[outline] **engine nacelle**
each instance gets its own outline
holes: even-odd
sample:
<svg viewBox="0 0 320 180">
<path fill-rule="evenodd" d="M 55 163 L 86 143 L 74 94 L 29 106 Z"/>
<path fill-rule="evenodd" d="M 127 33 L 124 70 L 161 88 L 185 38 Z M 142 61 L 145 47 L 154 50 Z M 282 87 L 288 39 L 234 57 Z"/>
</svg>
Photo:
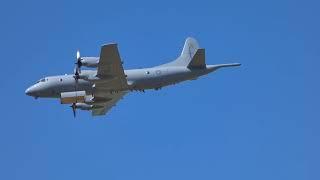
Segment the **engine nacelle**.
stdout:
<svg viewBox="0 0 320 180">
<path fill-rule="evenodd" d="M 85 98 L 84 104 L 85 103 L 90 105 L 91 104 L 103 104 L 111 100 L 112 100 L 112 98 L 102 97 L 94 97 L 91 95 L 87 95 Z"/>
<path fill-rule="evenodd" d="M 93 107 L 93 105 L 91 105 L 84 103 L 76 103 L 75 107 L 78 109 L 85 110 L 91 110 Z"/>
<path fill-rule="evenodd" d="M 96 105 L 91 105 L 84 103 L 76 103 L 75 106 L 77 109 L 86 110 L 91 110 L 101 108 L 104 106 Z"/>
<path fill-rule="evenodd" d="M 80 61 L 82 66 L 90 67 L 94 68 L 98 66 L 99 61 L 99 57 L 81 57 L 81 60 Z"/>
<path fill-rule="evenodd" d="M 85 91 L 75 91 L 71 92 L 65 92 L 61 93 L 61 98 L 60 96 L 61 104 L 68 104 L 77 103 L 81 103 L 85 102 L 85 98 L 86 94 Z"/>
</svg>

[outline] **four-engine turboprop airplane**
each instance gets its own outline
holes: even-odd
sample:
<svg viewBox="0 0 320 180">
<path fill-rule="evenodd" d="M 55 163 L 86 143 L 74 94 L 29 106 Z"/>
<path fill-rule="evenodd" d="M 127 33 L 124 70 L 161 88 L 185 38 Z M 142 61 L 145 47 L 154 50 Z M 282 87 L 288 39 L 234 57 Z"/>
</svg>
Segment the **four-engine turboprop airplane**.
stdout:
<svg viewBox="0 0 320 180">
<path fill-rule="evenodd" d="M 106 44 L 101 47 L 100 57 L 81 57 L 77 50 L 74 74 L 68 75 L 49 76 L 41 79 L 35 84 L 28 88 L 25 93 L 36 98 L 40 97 L 47 98 L 60 98 L 61 104 L 71 104 L 74 116 L 76 115 L 76 109 L 87 110 L 92 111 L 92 116 L 105 115 L 127 92 L 136 90 L 143 92 L 148 89 L 153 89 L 158 90 L 166 86 L 171 85 L 188 80 L 193 80 L 201 76 L 209 73 L 215 71 L 220 68 L 225 67 L 239 66 L 239 63 L 208 65 L 205 62 L 205 49 L 199 48 L 197 41 L 190 37 L 186 39 L 181 55 L 174 61 L 158 66 L 149 68 L 125 70 L 123 68 L 121 59 L 118 51 L 117 44 Z M 82 66 L 96 68 L 96 70 L 81 70 Z"/>
</svg>

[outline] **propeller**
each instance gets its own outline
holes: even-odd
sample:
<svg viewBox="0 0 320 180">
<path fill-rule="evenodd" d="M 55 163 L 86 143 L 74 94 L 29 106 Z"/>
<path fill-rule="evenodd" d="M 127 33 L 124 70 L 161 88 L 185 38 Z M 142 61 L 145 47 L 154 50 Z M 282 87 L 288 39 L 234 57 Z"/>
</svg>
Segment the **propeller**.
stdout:
<svg viewBox="0 0 320 180">
<path fill-rule="evenodd" d="M 73 112 L 74 118 L 76 117 L 76 103 L 71 103 L 73 104 L 69 107 L 71 107 Z"/>
<path fill-rule="evenodd" d="M 76 59 L 74 71 L 74 76 L 73 76 L 75 80 L 75 91 L 77 91 L 78 79 L 79 81 L 80 77 L 81 69 L 80 69 L 82 65 L 82 61 L 81 63 L 82 58 L 81 58 L 79 50 L 77 50 L 76 55 Z M 77 102 L 74 103 L 73 102 L 71 106 L 70 106 L 72 109 L 74 117 L 76 117 L 76 111 L 77 107 L 76 104 Z"/>
<path fill-rule="evenodd" d="M 76 81 L 80 78 L 81 69 L 80 69 L 82 65 L 82 58 L 81 58 L 79 50 L 77 50 L 76 55 L 76 59 L 74 71 L 74 77 Z"/>
<path fill-rule="evenodd" d="M 76 67 L 79 73 L 81 73 L 81 69 L 80 69 L 82 65 L 82 59 L 80 55 L 80 51 L 78 50 L 77 49 L 76 56 L 76 64 L 75 62 L 76 66 Z"/>
</svg>

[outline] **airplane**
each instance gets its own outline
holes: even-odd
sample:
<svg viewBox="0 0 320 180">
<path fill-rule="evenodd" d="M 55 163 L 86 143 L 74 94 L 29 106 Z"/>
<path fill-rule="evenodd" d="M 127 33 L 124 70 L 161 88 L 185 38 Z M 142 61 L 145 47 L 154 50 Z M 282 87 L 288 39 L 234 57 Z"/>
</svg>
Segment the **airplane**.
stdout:
<svg viewBox="0 0 320 180">
<path fill-rule="evenodd" d="M 205 58 L 205 49 L 199 47 L 198 43 L 193 37 L 188 37 L 185 42 L 181 55 L 176 59 L 168 63 L 149 68 L 124 70 L 123 66 L 116 43 L 102 45 L 100 53 L 100 57 L 81 57 L 78 49 L 76 55 L 76 60 L 74 70 L 74 74 L 69 74 L 54 76 L 50 76 L 42 78 L 33 85 L 26 89 L 25 94 L 37 98 L 59 98 L 62 104 L 70 104 L 75 118 L 77 109 L 91 111 L 92 116 L 104 115 L 124 96 L 129 92 L 135 91 L 139 91 L 143 92 L 150 89 L 158 90 L 163 87 L 176 84 L 184 81 L 197 79 L 199 77 L 215 71 L 221 68 L 228 67 L 240 66 L 240 63 L 219 64 L 213 65 L 206 65 Z M 83 66 L 96 69 L 80 70 Z"/>
</svg>

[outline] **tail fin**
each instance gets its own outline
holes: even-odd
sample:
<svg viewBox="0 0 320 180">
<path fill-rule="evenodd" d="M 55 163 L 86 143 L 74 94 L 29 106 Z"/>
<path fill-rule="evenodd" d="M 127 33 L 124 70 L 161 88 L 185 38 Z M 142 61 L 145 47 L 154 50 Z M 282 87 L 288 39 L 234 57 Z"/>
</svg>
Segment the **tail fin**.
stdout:
<svg viewBox="0 0 320 180">
<path fill-rule="evenodd" d="M 185 60 L 191 61 L 192 57 L 196 54 L 196 52 L 199 48 L 198 42 L 194 38 L 188 37 L 186 40 L 182 51 L 180 57 L 183 57 L 184 61 Z"/>
<path fill-rule="evenodd" d="M 183 66 L 190 69 L 205 68 L 210 72 L 214 71 L 220 68 L 225 67 L 239 66 L 242 64 L 238 63 L 221 64 L 211 65 L 206 65 L 205 58 L 205 49 L 201 48 L 199 48 L 198 42 L 193 38 L 192 37 L 188 37 L 185 41 L 185 43 L 182 51 L 180 56 L 175 60 L 171 62 L 158 66 L 157 67 L 179 66 Z"/>
<path fill-rule="evenodd" d="M 192 65 L 194 60 L 193 60 L 194 58 L 198 59 L 204 57 L 204 49 L 199 49 L 199 47 L 198 43 L 195 38 L 189 37 L 185 40 L 185 43 L 182 51 L 180 56 L 175 60 L 166 64 L 160 65 L 163 66 L 188 66 L 188 68 L 190 63 L 193 68 L 193 66 Z M 204 58 L 203 60 L 204 63 Z M 196 62 L 195 64 L 197 64 Z"/>
</svg>

